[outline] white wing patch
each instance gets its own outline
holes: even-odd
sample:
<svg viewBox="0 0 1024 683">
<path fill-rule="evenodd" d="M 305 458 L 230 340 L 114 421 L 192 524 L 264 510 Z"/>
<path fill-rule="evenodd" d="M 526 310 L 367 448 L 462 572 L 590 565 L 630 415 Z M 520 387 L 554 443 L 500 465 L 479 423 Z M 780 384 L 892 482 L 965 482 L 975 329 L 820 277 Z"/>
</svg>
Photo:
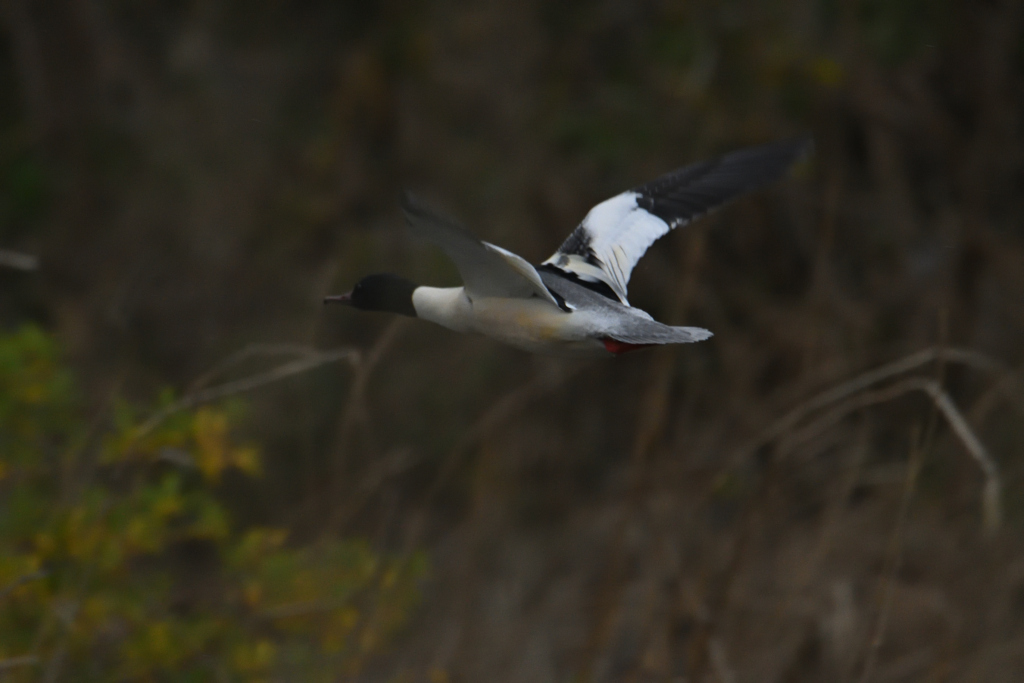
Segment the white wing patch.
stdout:
<svg viewBox="0 0 1024 683">
<path fill-rule="evenodd" d="M 596 286 L 595 291 L 608 287 L 602 294 L 617 297 L 626 306 L 627 285 L 633 268 L 649 247 L 669 230 L 685 225 L 737 196 L 779 179 L 795 160 L 809 151 L 813 143 L 808 136 L 738 150 L 709 161 L 695 163 L 678 169 L 596 205 L 553 256 L 544 263 Z"/>
<path fill-rule="evenodd" d="M 628 305 L 627 287 L 633 269 L 650 246 L 671 229 L 686 222 L 680 219 L 671 226 L 660 218 L 639 207 L 637 203 L 638 193 L 627 191 L 594 206 L 573 234 L 568 253 L 560 251 L 544 262 L 574 273 L 585 281 L 600 281 L 608 285 L 624 305 Z"/>
</svg>

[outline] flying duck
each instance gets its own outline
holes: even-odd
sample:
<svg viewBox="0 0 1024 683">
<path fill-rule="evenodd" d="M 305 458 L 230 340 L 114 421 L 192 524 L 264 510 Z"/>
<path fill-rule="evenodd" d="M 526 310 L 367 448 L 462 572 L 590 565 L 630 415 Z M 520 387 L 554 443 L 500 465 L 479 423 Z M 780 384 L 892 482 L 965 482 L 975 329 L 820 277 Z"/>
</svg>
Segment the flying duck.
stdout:
<svg viewBox="0 0 1024 683">
<path fill-rule="evenodd" d="M 443 288 L 419 286 L 397 274 L 372 274 L 359 281 L 349 293 L 325 297 L 324 302 L 344 304 L 361 310 L 389 312 L 428 320 L 458 332 L 476 332 L 526 351 L 557 355 L 599 355 L 618 354 L 654 345 L 699 342 L 713 335 L 703 328 L 667 326 L 627 302 L 627 287 L 632 270 L 650 246 L 669 231 L 686 224 L 735 197 L 778 179 L 812 144 L 807 137 L 738 150 L 715 159 L 686 166 L 595 205 L 552 256 L 536 267 L 521 257 L 498 246 L 477 239 L 451 219 L 433 211 L 407 192 L 401 205 L 412 233 L 440 247 L 458 268 L 464 286 Z"/>
</svg>

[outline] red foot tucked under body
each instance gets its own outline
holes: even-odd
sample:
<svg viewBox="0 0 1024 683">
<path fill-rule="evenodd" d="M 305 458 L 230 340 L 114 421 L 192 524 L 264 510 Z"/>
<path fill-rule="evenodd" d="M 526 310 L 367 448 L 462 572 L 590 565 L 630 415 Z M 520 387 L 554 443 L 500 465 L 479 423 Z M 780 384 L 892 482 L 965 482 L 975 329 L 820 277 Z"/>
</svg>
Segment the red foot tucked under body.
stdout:
<svg viewBox="0 0 1024 683">
<path fill-rule="evenodd" d="M 608 337 L 604 337 L 602 341 L 607 351 L 617 355 L 653 346 L 652 344 L 634 344 L 623 342 Z"/>
</svg>

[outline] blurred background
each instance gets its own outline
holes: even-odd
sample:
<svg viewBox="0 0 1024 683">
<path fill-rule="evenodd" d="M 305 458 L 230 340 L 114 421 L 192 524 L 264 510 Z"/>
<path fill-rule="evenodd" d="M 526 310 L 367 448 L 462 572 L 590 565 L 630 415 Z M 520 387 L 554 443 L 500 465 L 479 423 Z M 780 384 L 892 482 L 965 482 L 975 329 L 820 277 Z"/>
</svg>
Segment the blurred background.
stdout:
<svg viewBox="0 0 1024 683">
<path fill-rule="evenodd" d="M 1024 390 L 1024 4 L 1007 0 L 379 1 L 3 0 L 0 16 L 0 680 L 23 681 L 858 681 L 1020 681 L 1024 675 Z M 370 272 L 395 272 L 429 285 L 457 285 L 458 274 L 438 251 L 408 237 L 396 204 L 401 188 L 416 188 L 483 238 L 541 262 L 596 202 L 689 162 L 806 132 L 817 150 L 786 179 L 656 243 L 633 275 L 630 300 L 662 321 L 711 328 L 712 340 L 587 363 L 537 357 L 417 321 L 322 307 L 320 301 Z"/>
</svg>

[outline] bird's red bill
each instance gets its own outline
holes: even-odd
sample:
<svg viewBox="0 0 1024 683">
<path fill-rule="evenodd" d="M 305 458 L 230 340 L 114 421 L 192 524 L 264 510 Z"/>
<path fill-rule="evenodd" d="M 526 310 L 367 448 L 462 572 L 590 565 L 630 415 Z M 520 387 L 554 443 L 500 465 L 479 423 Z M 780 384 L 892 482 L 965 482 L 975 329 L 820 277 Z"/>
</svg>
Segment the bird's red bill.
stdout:
<svg viewBox="0 0 1024 683">
<path fill-rule="evenodd" d="M 351 305 L 352 291 L 344 294 L 327 296 L 323 300 L 325 304 L 332 303 L 336 303 L 346 305 Z"/>
</svg>

